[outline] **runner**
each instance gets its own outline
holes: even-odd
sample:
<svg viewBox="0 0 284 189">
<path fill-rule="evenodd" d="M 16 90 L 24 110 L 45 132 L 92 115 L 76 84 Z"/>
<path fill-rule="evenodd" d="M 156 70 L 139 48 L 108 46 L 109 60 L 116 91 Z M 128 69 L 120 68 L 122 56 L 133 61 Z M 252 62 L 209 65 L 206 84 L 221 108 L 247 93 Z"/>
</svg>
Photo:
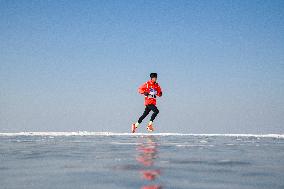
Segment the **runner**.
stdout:
<svg viewBox="0 0 284 189">
<path fill-rule="evenodd" d="M 158 115 L 159 111 L 156 105 L 156 98 L 157 96 L 161 97 L 162 95 L 162 90 L 158 83 L 157 82 L 157 73 L 151 73 L 150 76 L 150 80 L 141 85 L 138 90 L 139 93 L 144 95 L 145 101 L 144 103 L 145 107 L 144 113 L 142 115 L 138 120 L 136 123 L 133 123 L 131 129 L 132 129 L 132 133 L 136 133 L 135 132 L 139 125 L 143 120 L 150 112 L 152 109 L 153 113 L 148 124 L 147 129 L 149 131 L 154 131 L 153 122 L 157 115 Z"/>
</svg>

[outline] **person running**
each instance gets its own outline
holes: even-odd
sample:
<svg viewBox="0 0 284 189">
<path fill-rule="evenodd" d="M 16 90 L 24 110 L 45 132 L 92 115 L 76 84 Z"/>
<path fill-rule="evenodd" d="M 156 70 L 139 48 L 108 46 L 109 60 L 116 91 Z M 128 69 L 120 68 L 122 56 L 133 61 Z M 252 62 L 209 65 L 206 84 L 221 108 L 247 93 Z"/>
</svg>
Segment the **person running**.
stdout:
<svg viewBox="0 0 284 189">
<path fill-rule="evenodd" d="M 136 133 L 135 132 L 139 125 L 143 120 L 150 112 L 152 109 L 153 113 L 150 119 L 150 121 L 147 127 L 147 130 L 150 131 L 154 131 L 153 122 L 157 115 L 158 115 L 159 111 L 156 105 L 156 98 L 157 96 L 160 97 L 162 96 L 162 90 L 158 83 L 157 82 L 157 73 L 151 73 L 150 76 L 150 80 L 149 80 L 140 86 L 138 90 L 139 93 L 144 95 L 145 100 L 144 102 L 145 108 L 144 112 L 141 117 L 140 117 L 136 123 L 133 123 L 131 127 L 132 133 Z"/>
</svg>

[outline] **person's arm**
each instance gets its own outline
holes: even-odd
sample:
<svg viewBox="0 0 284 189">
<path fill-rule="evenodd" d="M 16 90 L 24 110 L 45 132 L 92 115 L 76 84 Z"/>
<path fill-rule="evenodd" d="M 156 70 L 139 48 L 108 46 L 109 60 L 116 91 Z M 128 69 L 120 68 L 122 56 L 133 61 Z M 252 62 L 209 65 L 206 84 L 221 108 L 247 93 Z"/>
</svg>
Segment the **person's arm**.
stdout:
<svg viewBox="0 0 284 189">
<path fill-rule="evenodd" d="M 157 96 L 161 97 L 162 95 L 162 90 L 160 86 L 158 84 L 157 92 Z"/>
<path fill-rule="evenodd" d="M 142 84 L 138 89 L 138 92 L 141 94 L 145 94 L 143 95 L 148 96 L 149 92 L 149 89 L 147 87 L 147 83 Z"/>
</svg>

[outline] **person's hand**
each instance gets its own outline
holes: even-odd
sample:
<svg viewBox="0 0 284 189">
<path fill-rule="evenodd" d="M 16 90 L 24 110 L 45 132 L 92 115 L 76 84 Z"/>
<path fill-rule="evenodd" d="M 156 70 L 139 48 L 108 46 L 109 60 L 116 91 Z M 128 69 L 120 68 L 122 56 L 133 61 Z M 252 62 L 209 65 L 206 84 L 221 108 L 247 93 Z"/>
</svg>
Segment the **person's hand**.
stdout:
<svg viewBox="0 0 284 189">
<path fill-rule="evenodd" d="M 144 92 L 144 95 L 147 96 L 150 94 L 148 92 Z"/>
<path fill-rule="evenodd" d="M 160 92 L 160 96 L 162 96 L 162 92 Z"/>
</svg>

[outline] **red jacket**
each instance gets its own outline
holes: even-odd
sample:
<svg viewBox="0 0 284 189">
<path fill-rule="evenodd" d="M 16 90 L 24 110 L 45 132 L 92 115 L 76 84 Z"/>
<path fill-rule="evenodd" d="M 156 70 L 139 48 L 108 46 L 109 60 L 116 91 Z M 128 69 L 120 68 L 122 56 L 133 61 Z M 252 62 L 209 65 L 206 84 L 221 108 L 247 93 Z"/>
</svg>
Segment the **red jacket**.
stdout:
<svg viewBox="0 0 284 189">
<path fill-rule="evenodd" d="M 153 104 L 156 105 L 156 96 L 157 96 L 161 97 L 162 95 L 162 90 L 158 83 L 156 81 L 155 83 L 150 80 L 146 82 L 139 87 L 138 91 L 139 93 L 144 95 L 145 91 L 146 92 L 150 94 L 147 96 L 145 96 L 145 106 L 149 104 Z"/>
</svg>

